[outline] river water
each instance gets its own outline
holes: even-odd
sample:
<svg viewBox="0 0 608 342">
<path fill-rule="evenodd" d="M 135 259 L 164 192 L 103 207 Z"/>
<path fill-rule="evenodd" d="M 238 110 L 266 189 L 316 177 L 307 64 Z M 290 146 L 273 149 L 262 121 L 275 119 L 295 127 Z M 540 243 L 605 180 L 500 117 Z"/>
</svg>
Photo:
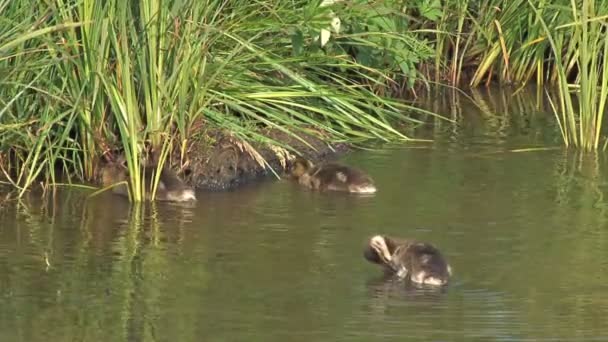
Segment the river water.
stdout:
<svg viewBox="0 0 608 342">
<path fill-rule="evenodd" d="M 56 197 L 42 200 L 36 195 L 0 206 L 0 341 L 601 341 L 608 341 L 608 208 L 605 199 L 608 188 L 605 156 L 563 150 L 553 118 L 539 103 L 534 93 L 493 92 L 472 94 L 476 106 L 466 97 L 445 95 L 441 101 L 423 100 L 424 105 L 453 119 L 454 123 L 437 120 L 413 131 L 419 137 L 433 138 L 433 142 L 382 146 L 346 155 L 340 161 L 366 170 L 375 179 L 380 192 L 372 196 L 309 192 L 287 181 L 268 180 L 223 193 L 198 193 L 199 201 L 193 205 L 166 204 L 130 206 L 127 200 L 106 193 L 87 200 L 88 190 L 60 189 Z M 367 238 L 378 233 L 432 242 L 441 249 L 455 271 L 451 284 L 442 290 L 416 289 L 382 277 L 380 269 L 362 259 L 362 249 Z"/>
</svg>

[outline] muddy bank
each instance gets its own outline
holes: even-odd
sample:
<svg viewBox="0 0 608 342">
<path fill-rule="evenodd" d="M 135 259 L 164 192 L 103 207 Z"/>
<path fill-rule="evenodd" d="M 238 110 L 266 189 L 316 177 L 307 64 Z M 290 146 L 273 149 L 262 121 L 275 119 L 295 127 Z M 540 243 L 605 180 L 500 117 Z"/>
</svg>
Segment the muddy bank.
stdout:
<svg viewBox="0 0 608 342">
<path fill-rule="evenodd" d="M 203 139 L 199 139 L 191 144 L 188 154 L 189 161 L 182 171 L 182 178 L 189 184 L 199 189 L 210 190 L 226 190 L 266 177 L 274 177 L 272 170 L 282 177 L 289 166 L 294 153 L 285 149 L 259 144 L 249 144 L 230 135 L 220 132 L 208 132 Z M 297 133 L 304 142 L 286 133 L 278 131 L 268 131 L 263 134 L 276 141 L 290 146 L 298 151 L 306 158 L 316 162 L 334 158 L 348 151 L 350 147 L 346 144 L 330 144 L 311 134 Z"/>
</svg>

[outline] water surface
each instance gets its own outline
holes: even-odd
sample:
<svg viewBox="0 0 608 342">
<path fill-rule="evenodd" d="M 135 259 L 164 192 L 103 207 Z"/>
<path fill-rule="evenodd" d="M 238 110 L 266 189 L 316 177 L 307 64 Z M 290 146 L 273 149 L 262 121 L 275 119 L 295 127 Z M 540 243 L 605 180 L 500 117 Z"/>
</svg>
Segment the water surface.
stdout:
<svg viewBox="0 0 608 342">
<path fill-rule="evenodd" d="M 477 107 L 463 97 L 429 101 L 427 106 L 454 119 L 455 123 L 437 121 L 413 132 L 418 136 L 433 138 L 435 142 L 386 146 L 375 150 L 348 154 L 341 161 L 367 170 L 376 180 L 380 192 L 370 197 L 305 191 L 290 182 L 270 180 L 225 193 L 198 193 L 200 201 L 194 205 L 159 204 L 131 207 L 127 201 L 109 194 L 87 200 L 85 190 L 61 190 L 56 198 L 42 201 L 34 195 L 20 203 L 7 203 L 0 208 L 0 341 L 285 341 L 579 341 L 608 341 L 608 246 L 606 158 L 560 149 L 522 152 L 522 148 L 561 145 L 552 120 L 532 97 L 475 93 Z M 454 268 L 453 282 L 442 291 L 413 289 L 400 282 L 382 279 L 380 270 L 363 260 L 362 249 L 366 238 L 377 233 L 427 240 L 440 247 Z"/>
</svg>

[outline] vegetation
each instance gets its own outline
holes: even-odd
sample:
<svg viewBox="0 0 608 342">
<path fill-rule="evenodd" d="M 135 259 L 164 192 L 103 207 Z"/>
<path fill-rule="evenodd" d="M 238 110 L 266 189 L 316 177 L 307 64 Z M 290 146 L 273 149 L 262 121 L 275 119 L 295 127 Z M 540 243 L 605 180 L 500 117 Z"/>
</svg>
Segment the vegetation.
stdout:
<svg viewBox="0 0 608 342">
<path fill-rule="evenodd" d="M 124 151 L 132 179 L 133 199 L 140 200 L 144 190 L 138 176 L 142 154 L 151 146 L 165 154 L 176 151 L 185 159 L 188 145 L 209 127 L 224 129 L 240 139 L 279 144 L 259 132 L 259 127 L 269 127 L 291 134 L 298 131 L 319 132 L 331 140 L 388 139 L 408 139 L 390 125 L 392 121 L 408 118 L 402 113 L 413 107 L 378 95 L 391 80 L 378 65 L 357 63 L 346 51 L 350 49 L 359 56 L 380 49 L 380 45 L 403 44 L 420 44 L 412 35 L 399 36 L 392 32 L 370 32 L 369 38 L 354 29 L 358 16 L 367 15 L 362 7 L 348 9 L 341 25 L 334 12 L 319 1 L 169 1 L 143 0 L 128 2 L 115 0 L 100 2 L 91 0 L 42 2 L 22 0 L 5 2 L 0 7 L 5 23 L 1 37 L 16 36 L 2 50 L 1 67 L 12 72 L 2 74 L 2 130 L 10 133 L 3 136 L 1 161 L 6 179 L 23 192 L 38 178 L 55 184 L 55 167 L 81 179 L 92 179 L 98 160 L 119 150 Z M 416 52 L 406 56 L 389 56 L 413 75 Z M 30 27 L 54 28 L 62 28 L 34 38 Z M 344 42 L 327 42 L 346 26 L 340 37 Z M 9 20 L 19 25 L 8 25 Z"/>
<path fill-rule="evenodd" d="M 560 103 L 558 108 L 551 103 L 562 134 L 563 139 L 566 145 L 572 144 L 587 150 L 596 150 L 599 146 L 601 130 L 606 101 L 608 97 L 608 73 L 604 71 L 604 66 L 608 65 L 608 37 L 606 26 L 600 22 L 596 16 L 596 10 L 592 1 L 584 0 L 580 11 L 576 6 L 572 6 L 572 16 L 576 19 L 572 24 L 566 25 L 571 31 L 575 46 L 576 55 L 572 57 L 571 62 L 563 59 L 562 52 L 566 50 L 563 44 L 563 39 L 557 40 L 546 25 L 541 19 L 553 52 L 555 56 L 558 74 L 559 94 Z M 573 104 L 568 82 L 568 67 L 565 67 L 571 63 L 577 65 L 577 91 L 580 95 L 577 110 Z"/>
<path fill-rule="evenodd" d="M 474 86 L 496 80 L 502 83 L 525 84 L 533 80 L 540 86 L 547 84 L 559 88 L 558 102 L 553 107 L 566 146 L 572 145 L 588 150 L 597 150 L 601 137 L 601 130 L 606 98 L 608 94 L 608 75 L 604 71 L 608 55 L 607 27 L 608 3 L 604 1 L 585 0 L 535 1 L 523 0 L 509 1 L 495 0 L 483 3 L 464 0 L 448 1 L 444 9 L 443 14 L 437 22 L 437 31 L 444 32 L 438 35 L 435 63 L 437 82 L 445 81 L 458 86 L 468 76 L 469 84 Z M 573 96 L 578 96 L 578 107 L 574 104 Z"/>
<path fill-rule="evenodd" d="M 394 126 L 395 121 L 411 120 L 406 113 L 416 109 L 395 98 L 433 80 L 437 83 L 475 86 L 489 82 L 555 84 L 559 90 L 559 99 L 552 102 L 566 144 L 596 150 L 602 137 L 601 126 L 608 87 L 608 77 L 603 71 L 607 56 L 606 27 L 608 4 L 591 0 L 543 2 L 493 0 L 485 3 L 465 0 L 367 1 L 292 1 L 144 0 L 130 1 L 57 0 L 41 2 L 29 0 L 0 0 L 0 133 L 0 161 L 3 177 L 23 194 L 35 181 L 56 184 L 56 170 L 81 180 L 92 179 L 100 161 L 124 152 L 132 179 L 133 199 L 140 200 L 144 191 L 138 171 L 144 155 L 151 148 L 162 152 L 162 160 L 172 152 L 185 164 L 190 146 L 210 129 L 219 129 L 245 141 L 254 141 L 291 148 L 265 134 L 259 128 L 271 128 L 294 136 L 298 132 L 312 133 L 334 141 L 356 141 L 368 139 L 409 139 Z M 579 94 L 578 109 L 570 95 Z"/>
</svg>

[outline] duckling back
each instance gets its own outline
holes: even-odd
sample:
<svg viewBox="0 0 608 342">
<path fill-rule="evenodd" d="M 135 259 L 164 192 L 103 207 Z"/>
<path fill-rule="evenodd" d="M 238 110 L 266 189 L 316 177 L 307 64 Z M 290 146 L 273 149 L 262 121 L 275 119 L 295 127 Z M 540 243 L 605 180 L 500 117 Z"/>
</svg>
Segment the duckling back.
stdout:
<svg viewBox="0 0 608 342">
<path fill-rule="evenodd" d="M 314 190 L 324 190 L 339 191 L 355 193 L 373 193 L 377 190 L 372 179 L 362 171 L 351 167 L 335 163 L 329 163 L 316 166 L 311 162 L 300 157 L 298 157 L 293 163 L 291 170 L 291 174 L 292 178 L 297 179 L 298 183 Z"/>
<path fill-rule="evenodd" d="M 434 246 L 430 244 L 421 242 L 412 242 L 410 244 L 397 248 L 392 257 L 392 262 L 393 266 L 397 271 L 397 275 L 401 277 L 408 277 L 414 283 L 434 285 L 445 285 L 448 281 L 451 273 L 451 269 L 440 251 Z"/>
<path fill-rule="evenodd" d="M 375 193 L 377 190 L 372 179 L 367 174 L 360 170 L 355 168 L 333 163 L 318 166 L 312 174 L 312 177 L 318 179 L 319 187 L 324 190 L 342 191 L 354 193 Z"/>
<path fill-rule="evenodd" d="M 156 199 L 162 201 L 172 201 L 177 202 L 192 201 L 196 200 L 194 189 L 188 186 L 180 180 L 178 176 L 170 169 L 166 167 L 161 170 L 160 178 L 156 190 Z M 119 195 L 125 196 L 129 197 L 129 191 L 127 183 L 129 181 L 128 172 L 124 166 L 117 164 L 108 164 L 103 166 L 101 172 L 102 184 L 107 187 L 113 185 L 112 192 Z M 146 166 L 142 168 L 144 186 L 146 190 L 145 199 L 150 201 L 151 197 L 150 191 L 154 181 L 154 173 L 156 169 L 154 166 Z"/>
</svg>

